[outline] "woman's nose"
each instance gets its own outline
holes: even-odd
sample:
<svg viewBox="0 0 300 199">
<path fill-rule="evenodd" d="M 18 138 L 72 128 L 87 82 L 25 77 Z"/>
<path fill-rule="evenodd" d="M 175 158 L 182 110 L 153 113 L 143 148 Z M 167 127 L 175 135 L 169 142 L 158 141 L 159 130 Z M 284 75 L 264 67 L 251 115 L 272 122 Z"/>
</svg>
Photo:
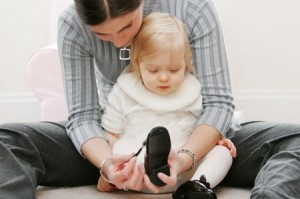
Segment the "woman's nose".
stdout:
<svg viewBox="0 0 300 199">
<path fill-rule="evenodd" d="M 123 46 L 124 44 L 123 45 L 124 41 L 124 38 L 119 34 L 115 35 L 113 37 L 113 42 L 115 47 L 119 48 Z"/>
</svg>

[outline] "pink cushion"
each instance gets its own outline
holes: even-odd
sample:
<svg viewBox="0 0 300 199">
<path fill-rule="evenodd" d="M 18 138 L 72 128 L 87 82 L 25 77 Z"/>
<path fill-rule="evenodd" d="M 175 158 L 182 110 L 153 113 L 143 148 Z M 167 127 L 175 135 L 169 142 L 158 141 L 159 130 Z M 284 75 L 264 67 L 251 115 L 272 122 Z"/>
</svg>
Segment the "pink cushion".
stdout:
<svg viewBox="0 0 300 199">
<path fill-rule="evenodd" d="M 31 55 L 27 63 L 26 70 L 26 77 L 28 84 L 41 103 L 41 121 L 59 121 L 67 119 L 67 107 L 65 98 L 64 94 L 62 78 L 61 70 L 59 60 L 58 52 L 55 46 L 52 46 L 39 50 Z"/>
<path fill-rule="evenodd" d="M 40 102 L 41 112 L 41 116 L 40 120 L 45 121 L 59 121 L 67 119 L 67 107 L 63 89 L 62 77 L 58 54 L 56 46 L 49 46 L 33 53 L 29 58 L 26 67 L 26 78 L 29 86 L 37 97 Z M 58 17 L 62 10 L 68 6 L 74 0 L 51 0 L 50 2 L 49 19 L 48 23 L 49 23 L 48 41 L 50 45 L 51 44 L 56 43 L 57 33 L 57 27 Z"/>
</svg>

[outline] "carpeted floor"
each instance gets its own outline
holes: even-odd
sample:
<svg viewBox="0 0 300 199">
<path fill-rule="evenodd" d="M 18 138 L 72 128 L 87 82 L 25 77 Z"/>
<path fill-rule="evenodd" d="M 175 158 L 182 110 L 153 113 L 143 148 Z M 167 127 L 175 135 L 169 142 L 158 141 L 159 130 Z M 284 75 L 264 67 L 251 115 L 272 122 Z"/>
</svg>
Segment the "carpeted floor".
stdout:
<svg viewBox="0 0 300 199">
<path fill-rule="evenodd" d="M 122 191 L 111 193 L 102 193 L 97 191 L 95 186 L 82 186 L 80 187 L 65 188 L 42 187 L 37 187 L 36 199 L 126 199 L 170 199 L 172 198 L 171 194 L 144 194 L 133 192 L 128 192 Z M 250 199 L 250 189 L 239 188 L 225 187 L 217 187 L 215 191 L 219 199 Z"/>
</svg>

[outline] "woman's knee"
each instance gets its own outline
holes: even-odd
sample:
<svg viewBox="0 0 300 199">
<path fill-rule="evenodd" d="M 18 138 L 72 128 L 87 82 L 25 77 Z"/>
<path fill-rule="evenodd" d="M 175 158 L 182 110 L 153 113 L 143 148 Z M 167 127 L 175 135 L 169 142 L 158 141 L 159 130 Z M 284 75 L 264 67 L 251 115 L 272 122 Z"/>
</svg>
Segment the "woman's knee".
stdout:
<svg viewBox="0 0 300 199">
<path fill-rule="evenodd" d="M 28 139 L 28 137 L 26 133 L 25 134 L 22 128 L 21 128 L 19 123 L 6 123 L 0 125 L 0 141 L 4 143 L 13 142 L 18 142 L 23 143 L 24 141 Z"/>
</svg>

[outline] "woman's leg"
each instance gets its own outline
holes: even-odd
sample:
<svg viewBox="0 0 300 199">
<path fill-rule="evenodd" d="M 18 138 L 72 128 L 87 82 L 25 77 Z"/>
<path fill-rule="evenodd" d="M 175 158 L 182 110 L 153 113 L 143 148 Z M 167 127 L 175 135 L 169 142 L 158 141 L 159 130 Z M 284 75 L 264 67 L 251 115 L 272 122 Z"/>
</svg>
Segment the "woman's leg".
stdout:
<svg viewBox="0 0 300 199">
<path fill-rule="evenodd" d="M 28 123 L 24 124 L 18 123 L 0 125 L 0 192 L 1 198 L 17 199 L 22 198 L 35 198 L 35 190 L 37 185 L 62 186 L 72 186 L 88 184 L 96 184 L 99 176 L 99 171 L 85 159 L 80 156 L 67 135 L 64 124 L 59 124 L 44 122 L 38 123 Z"/>
<path fill-rule="evenodd" d="M 237 158 L 233 161 L 233 165 L 227 176 L 222 184 L 234 186 L 254 186 L 252 193 L 251 198 L 260 199 L 278 198 L 285 199 L 285 198 L 294 199 L 299 198 L 300 188 L 300 125 L 294 124 L 278 124 L 267 122 L 251 122 L 242 124 L 242 129 L 236 133 L 232 140 L 237 148 Z"/>
</svg>

